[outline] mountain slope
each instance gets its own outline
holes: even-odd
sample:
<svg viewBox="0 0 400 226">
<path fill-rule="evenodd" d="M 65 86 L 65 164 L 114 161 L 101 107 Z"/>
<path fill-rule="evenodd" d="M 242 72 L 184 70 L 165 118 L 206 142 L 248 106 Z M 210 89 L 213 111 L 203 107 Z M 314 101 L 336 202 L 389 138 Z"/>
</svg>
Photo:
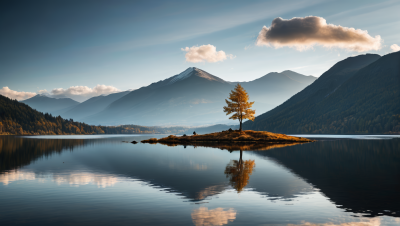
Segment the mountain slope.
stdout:
<svg viewBox="0 0 400 226">
<path fill-rule="evenodd" d="M 126 92 L 115 93 L 104 96 L 103 95 L 99 96 L 93 97 L 73 107 L 68 109 L 64 109 L 64 111 L 60 113 L 62 117 L 67 118 L 72 118 L 77 121 L 79 121 L 83 118 L 97 113 L 105 109 L 108 105 L 129 93 L 131 91 L 124 91 Z"/>
<path fill-rule="evenodd" d="M 394 115 L 400 114 L 400 52 L 387 55 L 381 58 L 377 55 L 368 54 L 349 58 L 336 64 L 311 85 L 276 108 L 256 118 L 255 122 L 247 122 L 243 125 L 245 129 L 262 130 L 285 133 L 327 133 L 340 134 L 400 132 L 399 117 Z"/>
<path fill-rule="evenodd" d="M 232 123 L 222 110 L 226 99 L 236 83 L 227 82 L 200 69 L 192 67 L 177 75 L 131 92 L 112 103 L 104 110 L 98 113 L 81 119 L 84 121 L 91 124 L 113 125 L 124 124 L 155 125 L 203 125 L 221 123 Z M 262 77 L 259 81 L 246 82 L 240 83 L 245 87 L 249 87 L 250 99 L 256 101 L 256 108 L 259 104 L 258 112 L 263 112 L 263 109 L 270 109 L 279 104 L 308 85 L 311 80 L 306 76 L 291 72 L 299 77 L 295 80 L 286 75 L 279 73 Z M 300 82 L 296 80 L 306 80 Z"/>
<path fill-rule="evenodd" d="M 248 93 L 251 101 L 256 101 L 252 108 L 256 109 L 256 116 L 270 110 L 279 105 L 288 99 L 295 94 L 299 92 L 315 81 L 318 78 L 311 76 L 305 76 L 301 74 L 291 71 L 284 71 L 280 73 L 273 72 L 255 80 L 248 82 L 242 82 L 241 84 L 245 89 Z"/>
<path fill-rule="evenodd" d="M 54 114 L 55 113 L 63 109 L 69 108 L 73 106 L 76 106 L 80 103 L 76 101 L 69 98 L 52 98 L 42 95 L 37 95 L 33 97 L 26 100 L 22 101 L 21 102 L 26 104 L 34 109 L 41 112 Z"/>
<path fill-rule="evenodd" d="M 223 101 L 231 89 L 232 85 L 225 81 L 208 73 L 196 68 L 189 68 L 182 73 L 167 79 L 133 91 L 109 105 L 105 110 L 97 114 L 84 119 L 85 122 L 94 123 L 100 123 L 108 125 L 113 124 L 130 124 L 153 125 L 188 124 L 204 123 L 209 121 L 216 122 L 223 118 L 224 114 L 222 111 Z"/>
</svg>

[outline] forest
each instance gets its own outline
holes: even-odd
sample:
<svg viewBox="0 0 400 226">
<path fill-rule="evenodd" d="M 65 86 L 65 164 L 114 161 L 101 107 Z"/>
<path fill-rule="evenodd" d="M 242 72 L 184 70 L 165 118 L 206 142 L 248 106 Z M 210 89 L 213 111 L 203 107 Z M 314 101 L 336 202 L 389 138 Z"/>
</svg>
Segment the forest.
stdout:
<svg viewBox="0 0 400 226">
<path fill-rule="evenodd" d="M 165 128 L 161 127 L 151 127 L 132 125 L 110 126 L 95 126 L 73 121 L 72 119 L 64 119 L 59 116 L 53 116 L 47 113 L 44 114 L 33 109 L 27 105 L 0 95 L 0 135 L 74 135 L 97 134 L 154 134 L 177 133 L 183 132 L 188 128 L 180 127 Z"/>
</svg>

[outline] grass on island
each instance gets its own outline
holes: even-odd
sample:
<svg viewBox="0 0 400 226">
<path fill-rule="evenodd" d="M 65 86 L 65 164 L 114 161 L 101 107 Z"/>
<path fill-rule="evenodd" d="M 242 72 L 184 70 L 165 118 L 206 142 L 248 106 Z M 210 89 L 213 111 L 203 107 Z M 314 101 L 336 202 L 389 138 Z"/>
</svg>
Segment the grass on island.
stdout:
<svg viewBox="0 0 400 226">
<path fill-rule="evenodd" d="M 300 143 L 313 142 L 313 141 L 305 138 L 289 136 L 284 134 L 279 134 L 263 131 L 254 131 L 250 130 L 242 131 L 233 130 L 231 131 L 225 131 L 207 134 L 201 135 L 183 136 L 179 136 L 171 135 L 167 137 L 159 139 L 153 138 L 146 140 L 140 141 L 143 143 L 150 143 L 181 144 L 204 143 L 216 142 L 221 143 L 282 143 Z"/>
</svg>

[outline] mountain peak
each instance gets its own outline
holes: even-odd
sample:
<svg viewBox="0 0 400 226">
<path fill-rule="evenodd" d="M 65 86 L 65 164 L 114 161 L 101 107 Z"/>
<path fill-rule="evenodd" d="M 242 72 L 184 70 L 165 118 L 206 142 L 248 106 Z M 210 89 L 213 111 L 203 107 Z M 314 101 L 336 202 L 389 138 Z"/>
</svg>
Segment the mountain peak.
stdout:
<svg viewBox="0 0 400 226">
<path fill-rule="evenodd" d="M 220 82 L 227 83 L 227 82 L 198 68 L 194 67 L 189 67 L 184 71 L 179 74 L 174 76 L 170 78 L 167 84 L 168 85 L 170 85 L 176 83 L 176 82 L 184 80 L 190 77 L 195 76 L 203 78 L 211 81 L 215 81 Z"/>
</svg>

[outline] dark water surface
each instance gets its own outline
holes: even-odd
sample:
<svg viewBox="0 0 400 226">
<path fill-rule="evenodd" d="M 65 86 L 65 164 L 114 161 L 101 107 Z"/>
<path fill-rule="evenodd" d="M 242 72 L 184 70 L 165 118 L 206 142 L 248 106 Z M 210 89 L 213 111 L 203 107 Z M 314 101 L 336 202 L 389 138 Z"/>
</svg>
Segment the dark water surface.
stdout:
<svg viewBox="0 0 400 226">
<path fill-rule="evenodd" d="M 231 152 L 214 148 L 183 146 L 171 147 L 160 145 L 124 143 L 127 141 L 147 139 L 150 136 L 47 136 L 25 137 L 0 136 L 0 225 L 288 225 L 361 226 L 400 225 L 400 137 L 372 136 L 318 137 L 318 142 L 261 151 L 244 151 L 241 156 L 239 151 Z"/>
</svg>

